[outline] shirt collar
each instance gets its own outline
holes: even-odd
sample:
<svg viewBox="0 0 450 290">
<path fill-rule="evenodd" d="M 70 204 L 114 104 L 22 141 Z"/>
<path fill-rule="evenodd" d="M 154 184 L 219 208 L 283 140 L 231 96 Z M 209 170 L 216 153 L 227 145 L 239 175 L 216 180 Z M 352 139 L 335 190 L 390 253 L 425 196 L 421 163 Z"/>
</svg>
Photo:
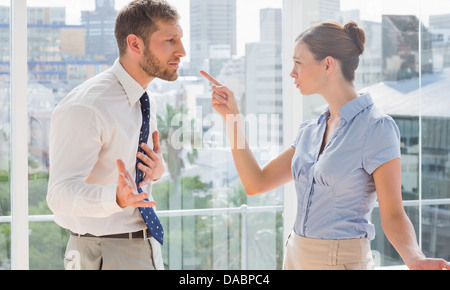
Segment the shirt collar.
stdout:
<svg viewBox="0 0 450 290">
<path fill-rule="evenodd" d="M 340 111 L 341 118 L 348 122 L 361 112 L 367 108 L 373 105 L 374 103 L 369 92 L 361 95 L 357 98 L 349 102 L 340 108 L 339 113 Z M 330 115 L 329 107 L 319 118 L 318 121 L 319 125 L 322 121 L 327 120 Z"/>
<path fill-rule="evenodd" d="M 369 93 L 366 93 L 361 95 L 357 98 L 351 101 L 346 104 L 339 110 L 342 118 L 346 121 L 348 122 L 358 115 L 361 112 L 374 104 L 372 99 Z"/>
<path fill-rule="evenodd" d="M 135 105 L 146 91 L 124 68 L 117 58 L 112 67 L 113 72 L 122 86 L 129 100 L 131 105 Z"/>
</svg>

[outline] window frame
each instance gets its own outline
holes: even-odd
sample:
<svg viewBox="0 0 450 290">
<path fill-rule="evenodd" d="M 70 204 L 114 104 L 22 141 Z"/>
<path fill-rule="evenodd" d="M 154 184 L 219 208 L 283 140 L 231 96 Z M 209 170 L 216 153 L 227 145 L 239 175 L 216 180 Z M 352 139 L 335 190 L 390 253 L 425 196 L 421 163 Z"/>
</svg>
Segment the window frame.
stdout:
<svg viewBox="0 0 450 290">
<path fill-rule="evenodd" d="M 10 37 L 11 35 L 10 48 L 11 57 L 10 64 L 11 72 L 10 83 L 11 95 L 10 99 L 11 105 L 11 141 L 10 145 L 11 149 L 11 184 L 10 182 L 11 194 L 11 269 L 16 270 L 22 270 L 29 269 L 29 250 L 28 183 L 28 163 L 28 125 L 27 118 L 28 114 L 27 109 L 27 76 L 28 72 L 27 63 L 27 57 L 22 57 L 27 55 L 27 0 L 10 0 Z"/>
<path fill-rule="evenodd" d="M 295 11 L 302 11 L 302 1 L 290 0 L 283 0 L 282 15 L 282 26 L 283 28 L 282 43 L 283 60 L 282 58 L 283 84 L 283 126 L 284 130 L 283 135 L 284 148 L 291 146 L 294 139 L 298 132 L 298 126 L 295 124 L 301 124 L 303 121 L 303 104 L 300 97 L 295 97 L 299 95 L 298 90 L 292 85 L 292 81 L 289 77 L 293 64 L 292 58 L 294 51 L 294 41 L 298 35 L 302 32 L 302 19 Z M 297 197 L 293 182 L 284 186 L 284 201 L 283 224 L 283 239 L 286 240 L 291 231 L 296 214 Z"/>
</svg>

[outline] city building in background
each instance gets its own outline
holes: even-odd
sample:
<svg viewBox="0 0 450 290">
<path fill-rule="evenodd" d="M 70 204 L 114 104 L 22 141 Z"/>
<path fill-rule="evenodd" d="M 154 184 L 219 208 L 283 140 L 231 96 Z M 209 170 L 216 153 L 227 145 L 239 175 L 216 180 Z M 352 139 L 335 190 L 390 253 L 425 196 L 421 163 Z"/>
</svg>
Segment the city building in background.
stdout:
<svg viewBox="0 0 450 290">
<path fill-rule="evenodd" d="M 109 67 L 109 62 L 106 56 L 99 51 L 95 54 L 92 50 L 87 56 L 87 40 L 92 39 L 85 31 L 93 31 L 90 23 L 83 25 L 66 25 L 66 8 L 56 7 L 29 7 L 27 15 L 28 21 L 28 87 L 30 134 L 29 143 L 30 157 L 44 166 L 38 166 L 38 171 L 48 166 L 48 138 L 51 113 L 58 102 L 73 88 Z M 0 79 L 9 80 L 9 57 L 10 53 L 9 30 L 9 8 L 0 6 L 0 36 L 4 41 L 0 42 Z M 4 96 L 5 100 L 9 98 L 9 89 Z M 106 23 L 110 29 L 113 22 Z M 118 47 L 114 43 L 112 47 Z M 3 123 L 6 127 L 8 122 Z"/>
<path fill-rule="evenodd" d="M 106 59 L 111 66 L 118 56 L 117 42 L 115 38 L 114 29 L 117 12 L 115 9 L 115 0 L 96 0 L 95 11 L 82 11 L 81 22 L 85 30 L 86 46 L 85 44 L 86 51 L 84 57 L 92 60 L 101 59 Z"/>
<path fill-rule="evenodd" d="M 384 15 L 382 19 L 382 26 L 383 44 L 382 48 L 383 64 L 383 80 L 388 81 L 397 81 L 405 79 L 418 78 L 420 73 L 427 74 L 433 72 L 432 39 L 431 34 L 428 30 L 415 15 L 408 16 L 398 15 Z"/>
<path fill-rule="evenodd" d="M 301 1 L 301 18 L 302 26 L 306 29 L 316 24 L 321 22 L 326 21 L 340 20 L 341 12 L 340 6 L 341 4 L 341 0 L 313 0 L 311 1 Z M 325 104 L 325 102 L 321 96 L 315 95 L 310 96 L 305 96 L 303 100 L 303 111 L 302 113 L 306 121 L 307 120 L 315 117 L 314 111 L 318 108 Z"/>
<path fill-rule="evenodd" d="M 250 146 L 262 149 L 264 147 L 277 150 L 281 150 L 280 146 L 283 144 L 283 120 L 282 118 L 283 112 L 282 71 L 282 55 L 281 51 L 282 21 L 282 13 L 281 9 L 270 8 L 260 10 L 260 41 L 255 43 L 249 43 L 246 47 L 246 56 L 245 101 L 242 107 L 243 113 L 249 117 L 253 116 L 258 119 L 258 128 L 256 132 L 248 132 L 251 133 L 257 133 L 257 142 L 250 143 Z"/>
<path fill-rule="evenodd" d="M 450 67 L 450 14 L 444 14 L 440 15 L 431 15 L 429 19 L 430 19 L 430 31 L 432 34 L 432 44 L 434 53 L 433 56 L 434 71 L 439 71 L 446 67 Z"/>
<path fill-rule="evenodd" d="M 223 64 L 227 62 L 231 57 L 236 55 L 237 49 L 237 39 L 236 0 L 211 0 L 207 1 L 201 0 L 190 0 L 190 26 L 191 34 L 190 38 L 191 56 L 190 70 L 192 75 L 197 75 L 198 71 L 202 69 L 208 71 L 213 75 L 218 75 Z"/>
</svg>

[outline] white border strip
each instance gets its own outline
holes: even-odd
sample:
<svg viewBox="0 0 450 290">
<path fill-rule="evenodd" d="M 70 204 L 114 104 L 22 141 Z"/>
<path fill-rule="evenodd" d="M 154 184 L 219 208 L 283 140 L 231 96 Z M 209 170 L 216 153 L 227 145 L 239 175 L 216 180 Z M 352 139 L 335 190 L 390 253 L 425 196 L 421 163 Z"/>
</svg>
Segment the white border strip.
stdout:
<svg viewBox="0 0 450 290">
<path fill-rule="evenodd" d="M 25 270 L 29 269 L 29 249 L 28 226 L 28 133 L 27 78 L 27 0 L 10 0 L 11 14 L 10 21 L 11 45 L 10 49 L 11 57 L 11 75 L 10 79 L 11 89 L 11 211 L 12 215 L 11 228 L 11 269 L 16 270 Z"/>
<path fill-rule="evenodd" d="M 294 85 L 294 81 L 290 76 L 293 66 L 293 52 L 296 39 L 302 30 L 302 5 L 303 0 L 283 0 L 283 23 L 283 41 L 282 45 L 283 69 L 283 126 L 284 130 L 283 134 L 284 146 L 284 150 L 291 146 L 298 131 L 298 127 L 303 121 L 303 109 L 302 100 L 298 91 Z M 283 214 L 284 234 L 284 241 L 286 240 L 293 226 L 297 210 L 297 198 L 293 182 L 284 186 L 284 210 Z"/>
</svg>

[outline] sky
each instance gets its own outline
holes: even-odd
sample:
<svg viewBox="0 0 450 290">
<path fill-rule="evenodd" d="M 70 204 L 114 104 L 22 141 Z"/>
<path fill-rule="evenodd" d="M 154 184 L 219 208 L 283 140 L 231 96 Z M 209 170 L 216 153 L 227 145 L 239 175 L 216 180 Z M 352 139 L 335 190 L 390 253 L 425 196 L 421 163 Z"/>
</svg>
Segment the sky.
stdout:
<svg viewBox="0 0 450 290">
<path fill-rule="evenodd" d="M 361 9 L 361 19 L 381 22 L 381 14 L 408 15 L 422 15 L 420 18 L 427 27 L 429 15 L 450 14 L 450 0 L 363 0 L 365 1 L 357 0 L 341 0 L 341 10 Z"/>
<path fill-rule="evenodd" d="M 450 13 L 450 0 L 358 0 L 341 0 L 341 8 L 345 10 L 357 8 L 361 10 L 363 18 L 369 20 L 377 19 L 382 11 L 391 14 L 416 14 L 419 9 L 425 14 L 431 14 Z M 27 0 L 28 6 L 66 6 L 68 14 L 72 11 L 74 16 L 79 10 L 90 10 L 94 9 L 95 0 Z M 255 18 L 253 11 L 257 11 L 258 8 L 273 7 L 281 7 L 282 0 L 243 0 L 237 1 L 238 7 L 244 8 L 245 14 L 240 16 L 242 20 L 246 17 Z M 168 0 L 172 3 L 182 12 L 189 10 L 189 0 Z M 131 0 L 116 0 L 116 8 L 118 9 Z M 9 3 L 10 0 L 0 0 L 0 4 L 5 3 Z"/>
<path fill-rule="evenodd" d="M 450 0 L 348 0 L 341 0 L 341 10 L 346 10 L 359 9 L 363 20 L 381 21 L 381 14 L 390 14 L 405 15 L 405 14 L 424 15 L 421 18 L 425 25 L 428 25 L 428 15 L 439 14 L 450 14 Z M 283 0 L 237 0 L 237 21 L 238 55 L 243 55 L 245 51 L 245 44 L 251 42 L 255 42 L 259 41 L 259 10 L 263 8 L 281 8 Z M 66 7 L 67 24 L 80 24 L 80 11 L 87 10 L 93 10 L 95 7 L 95 0 L 27 0 L 28 6 L 49 6 Z M 181 23 L 186 37 L 183 40 L 189 53 L 189 0 L 168 0 L 177 8 L 182 16 Z M 118 10 L 131 0 L 116 0 L 115 5 Z M 11 0 L 0 0 L 0 5 L 7 5 Z"/>
<path fill-rule="evenodd" d="M 259 41 L 259 10 L 263 8 L 282 8 L 282 0 L 237 0 L 237 35 L 239 47 L 238 48 L 238 55 L 243 55 L 245 51 L 245 43 Z M 58 7 L 65 6 L 66 10 L 67 24 L 79 24 L 80 11 L 85 10 L 94 10 L 95 6 L 95 0 L 28 0 L 27 2 L 29 6 L 56 6 Z M 185 36 L 189 36 L 189 1 L 185 0 L 167 0 L 176 7 L 182 16 L 180 21 L 184 31 Z M 115 5 L 117 10 L 130 1 L 131 0 L 116 0 Z M 189 50 L 189 37 L 185 37 L 183 40 L 188 52 Z M 0 5 L 4 2 L 9 2 L 9 0 L 0 0 Z"/>
</svg>

